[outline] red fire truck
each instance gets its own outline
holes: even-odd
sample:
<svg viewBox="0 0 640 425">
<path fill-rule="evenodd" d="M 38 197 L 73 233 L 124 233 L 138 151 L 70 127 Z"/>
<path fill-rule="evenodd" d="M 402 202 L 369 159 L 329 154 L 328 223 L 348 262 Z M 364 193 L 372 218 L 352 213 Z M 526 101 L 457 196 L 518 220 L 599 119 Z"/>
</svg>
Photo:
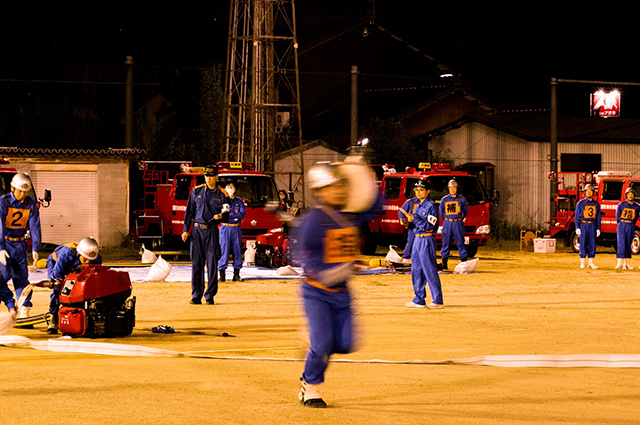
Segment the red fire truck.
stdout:
<svg viewBox="0 0 640 425">
<path fill-rule="evenodd" d="M 625 190 L 630 187 L 638 193 L 640 189 L 640 177 L 632 177 L 629 172 L 611 171 L 613 172 L 602 171 L 597 173 L 593 172 L 558 172 L 557 181 L 556 212 L 549 225 L 550 238 L 564 238 L 566 246 L 571 246 L 574 252 L 579 252 L 579 238 L 575 232 L 575 209 L 578 201 L 584 197 L 584 186 L 591 183 L 594 187 L 594 199 L 601 205 L 601 234 L 597 241 L 599 244 L 617 247 L 617 237 L 616 209 L 618 204 L 625 199 Z M 632 252 L 635 256 L 640 253 L 640 231 L 637 226 L 632 245 Z"/>
<path fill-rule="evenodd" d="M 148 161 L 142 163 L 144 208 L 133 213 L 133 236 L 135 241 L 144 243 L 147 248 L 152 250 L 167 249 L 181 249 L 186 247 L 181 239 L 187 202 L 191 191 L 197 185 L 204 184 L 204 167 L 192 167 L 189 161 L 159 162 Z M 282 223 L 274 213 L 265 210 L 265 205 L 270 202 L 276 202 L 278 198 L 276 185 L 272 177 L 256 170 L 252 164 L 236 162 L 218 162 L 219 180 L 233 179 L 236 186 L 236 196 L 243 199 L 246 207 L 246 214 L 241 226 L 244 240 L 254 240 L 257 235 L 266 233 L 272 229 L 281 227 Z"/>
<path fill-rule="evenodd" d="M 484 246 L 489 242 L 490 234 L 490 208 L 492 201 L 496 206 L 498 199 L 497 192 L 493 198 L 487 198 L 483 188 L 477 177 L 464 171 L 452 171 L 450 165 L 445 163 L 420 163 L 417 169 L 413 167 L 407 167 L 404 173 L 396 173 L 394 169 L 387 169 L 380 183 L 380 188 L 385 200 L 382 215 L 368 223 L 368 228 L 364 229 L 363 254 L 374 254 L 377 245 L 393 245 L 404 246 L 406 239 L 406 229 L 400 222 L 398 215 L 399 209 L 407 199 L 414 197 L 413 188 L 415 183 L 421 179 L 429 181 L 431 185 L 430 199 L 434 200 L 438 207 L 441 198 L 448 194 L 448 183 L 451 179 L 455 179 L 459 185 L 460 194 L 464 196 L 468 203 L 468 213 L 465 223 L 465 243 L 470 258 L 476 255 L 479 246 Z M 441 245 L 441 233 L 442 219 L 440 219 L 440 227 L 436 237 L 437 245 Z"/>
</svg>

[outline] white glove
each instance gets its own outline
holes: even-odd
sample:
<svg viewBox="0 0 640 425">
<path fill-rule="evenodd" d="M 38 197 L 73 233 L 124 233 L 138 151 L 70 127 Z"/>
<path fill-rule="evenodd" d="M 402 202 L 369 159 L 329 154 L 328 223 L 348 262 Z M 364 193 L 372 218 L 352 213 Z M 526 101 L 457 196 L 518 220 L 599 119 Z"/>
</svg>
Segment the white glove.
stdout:
<svg viewBox="0 0 640 425">
<path fill-rule="evenodd" d="M 575 231 L 577 236 L 580 236 L 581 234 L 581 229 L 577 228 L 579 229 L 575 229 L 577 230 Z"/>
<path fill-rule="evenodd" d="M 0 263 L 4 265 L 8 264 L 7 263 L 7 258 L 11 258 L 6 250 L 0 250 Z"/>
<path fill-rule="evenodd" d="M 600 236 L 601 232 L 600 230 L 597 230 L 596 234 L 598 238 Z"/>
<path fill-rule="evenodd" d="M 221 213 L 229 212 L 230 210 L 230 205 L 228 204 L 223 204 L 222 207 Z"/>
<path fill-rule="evenodd" d="M 431 224 L 435 226 L 438 222 L 438 218 L 432 215 L 430 215 L 427 217 L 427 221 Z"/>
<path fill-rule="evenodd" d="M 37 261 L 38 263 L 39 255 L 37 251 L 36 251 L 32 251 L 33 261 L 33 265 L 35 268 Z"/>
</svg>

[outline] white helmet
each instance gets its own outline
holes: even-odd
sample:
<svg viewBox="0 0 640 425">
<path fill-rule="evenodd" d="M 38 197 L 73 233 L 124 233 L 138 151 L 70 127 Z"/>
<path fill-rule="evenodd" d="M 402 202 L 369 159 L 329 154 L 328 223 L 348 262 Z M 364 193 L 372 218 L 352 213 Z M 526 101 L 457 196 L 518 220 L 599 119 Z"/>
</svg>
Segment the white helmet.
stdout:
<svg viewBox="0 0 640 425">
<path fill-rule="evenodd" d="M 325 187 L 337 182 L 343 178 L 338 174 L 338 168 L 333 165 L 323 163 L 321 164 L 317 164 L 313 166 L 309 169 L 308 176 L 308 180 L 309 188 L 313 189 L 317 189 Z"/>
<path fill-rule="evenodd" d="M 452 179 L 448 182 L 448 187 L 457 187 L 455 188 L 459 187 L 458 182 L 456 180 Z"/>
<path fill-rule="evenodd" d="M 90 237 L 86 237 L 81 240 L 76 247 L 76 251 L 81 255 L 86 258 L 90 260 L 94 260 L 97 258 L 99 249 L 98 248 L 98 244 L 96 240 Z"/>
<path fill-rule="evenodd" d="M 32 183 L 30 177 L 25 173 L 16 173 L 13 177 L 11 181 L 10 185 L 15 188 L 24 191 L 29 191 L 32 187 Z"/>
</svg>

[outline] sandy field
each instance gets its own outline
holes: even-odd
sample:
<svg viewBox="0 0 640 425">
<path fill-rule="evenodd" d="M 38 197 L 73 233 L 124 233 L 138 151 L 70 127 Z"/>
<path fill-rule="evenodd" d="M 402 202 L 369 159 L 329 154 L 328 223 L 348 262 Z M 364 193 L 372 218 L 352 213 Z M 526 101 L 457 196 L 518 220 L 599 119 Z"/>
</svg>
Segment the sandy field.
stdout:
<svg viewBox="0 0 640 425">
<path fill-rule="evenodd" d="M 614 251 L 600 250 L 596 258 L 599 270 L 579 270 L 578 256 L 563 249 L 553 255 L 482 248 L 476 274 L 441 274 L 446 309 L 436 311 L 403 307 L 412 297 L 410 274 L 356 276 L 352 283 L 361 347 L 353 354 L 337 356 L 329 367 L 323 393 L 329 409 L 305 409 L 296 401 L 306 348 L 304 317 L 301 312 L 297 280 L 261 280 L 221 283 L 215 306 L 189 304 L 190 282 L 134 282 L 134 293 L 137 298 L 136 327 L 131 337 L 89 341 L 141 346 L 209 356 L 205 358 L 181 357 L 132 357 L 53 352 L 0 346 L 0 424 L 54 424 L 64 421 L 87 424 L 455 424 L 604 424 L 640 424 L 640 368 L 598 367 L 524 367 L 518 368 L 441 364 L 394 364 L 367 360 L 405 361 L 410 360 L 435 361 L 495 355 L 640 354 L 640 270 L 616 271 Z M 46 326 L 37 324 L 34 330 L 14 329 L 11 334 L 46 342 Z M 46 310 L 49 292 L 38 288 L 34 294 L 34 315 Z M 171 325 L 177 333 L 168 335 L 151 333 L 152 326 Z"/>
</svg>

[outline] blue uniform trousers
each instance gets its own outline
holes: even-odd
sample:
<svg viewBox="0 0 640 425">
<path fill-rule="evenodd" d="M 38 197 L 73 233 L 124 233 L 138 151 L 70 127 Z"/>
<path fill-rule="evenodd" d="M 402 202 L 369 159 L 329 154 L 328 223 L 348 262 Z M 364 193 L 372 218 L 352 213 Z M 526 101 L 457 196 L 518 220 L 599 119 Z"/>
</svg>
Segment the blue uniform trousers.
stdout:
<svg viewBox="0 0 640 425">
<path fill-rule="evenodd" d="M 218 279 L 217 266 L 220 256 L 220 248 L 218 238 L 219 234 L 216 226 L 206 229 L 201 228 L 194 225 L 191 232 L 192 239 L 190 249 L 190 255 L 192 262 L 192 299 L 200 300 L 204 294 L 205 301 L 213 301 L 218 291 Z M 205 264 L 207 269 L 207 287 L 205 292 L 205 282 L 204 278 Z"/>
<path fill-rule="evenodd" d="M 635 234 L 635 225 L 632 223 L 619 222 L 617 229 L 617 248 L 616 257 L 624 259 L 625 258 L 632 258 L 631 246 L 633 238 Z"/>
<path fill-rule="evenodd" d="M 15 307 L 15 300 L 13 299 L 13 295 L 12 291 L 8 288 L 7 284 L 4 280 L 0 279 L 0 302 L 4 302 L 8 310 Z"/>
<path fill-rule="evenodd" d="M 580 244 L 579 253 L 579 257 L 582 258 L 588 257 L 589 258 L 594 258 L 596 251 L 597 227 L 596 223 L 583 222 L 580 227 L 581 233 L 579 242 Z"/>
<path fill-rule="evenodd" d="M 233 258 L 233 268 L 237 270 L 241 269 L 242 265 L 241 247 L 242 245 L 242 230 L 240 226 L 231 226 L 222 224 L 220 228 L 220 238 L 221 256 L 218 265 L 218 270 L 226 270 L 228 265 L 229 255 L 231 254 Z"/>
<path fill-rule="evenodd" d="M 405 259 L 410 259 L 411 257 L 411 253 L 413 245 L 415 238 L 415 233 L 414 229 L 408 229 L 407 238 L 407 242 L 403 252 L 402 258 Z"/>
<path fill-rule="evenodd" d="M 465 232 L 464 227 L 464 221 L 451 221 L 443 220 L 442 236 L 441 257 L 444 258 L 448 258 L 450 254 L 450 247 L 452 236 L 455 240 L 457 250 L 460 258 L 467 258 L 468 256 L 464 241 Z"/>
<path fill-rule="evenodd" d="M 428 283 L 432 298 L 434 304 L 443 304 L 443 299 L 441 289 L 441 284 L 438 273 L 437 267 L 435 238 L 432 236 L 416 238 L 413 245 L 411 275 L 415 295 L 413 302 L 421 305 L 425 305 L 426 289 L 426 284 Z"/>
<path fill-rule="evenodd" d="M 58 312 L 60 303 L 59 298 L 60 292 L 60 288 L 54 288 L 50 296 L 49 312 L 52 316 L 57 317 Z M 55 262 L 51 254 L 46 261 L 47 265 L 47 269 L 50 270 L 54 267 Z"/>
<path fill-rule="evenodd" d="M 347 353 L 352 352 L 354 347 L 353 316 L 351 308 L 351 296 L 347 290 L 335 293 L 316 288 L 304 282 L 302 288 L 303 301 L 308 324 L 310 343 L 310 348 L 306 358 L 305 367 L 302 378 L 309 384 L 319 384 L 324 382 L 324 375 L 327 368 L 330 356 L 335 353 Z"/>
<path fill-rule="evenodd" d="M 19 298 L 24 288 L 29 284 L 28 279 L 27 242 L 23 241 L 12 241 L 6 240 L 6 250 L 11 258 L 7 258 L 7 265 L 0 265 L 2 275 L 0 278 L 0 287 L 7 284 L 9 280 L 13 281 L 16 300 Z M 26 298 L 24 305 L 26 307 L 32 307 L 31 298 L 31 293 Z"/>
</svg>

